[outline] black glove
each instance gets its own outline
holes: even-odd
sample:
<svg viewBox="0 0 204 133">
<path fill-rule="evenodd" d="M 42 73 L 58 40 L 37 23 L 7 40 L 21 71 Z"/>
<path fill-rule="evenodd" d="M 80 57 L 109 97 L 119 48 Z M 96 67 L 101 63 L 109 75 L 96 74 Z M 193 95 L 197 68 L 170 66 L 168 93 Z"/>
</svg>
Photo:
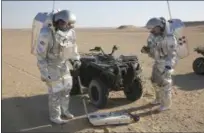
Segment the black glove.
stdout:
<svg viewBox="0 0 204 133">
<path fill-rule="evenodd" d="M 170 70 L 173 69 L 169 66 L 165 66 L 165 67 L 166 70 Z"/>
<path fill-rule="evenodd" d="M 47 80 L 47 79 L 41 76 L 41 81 L 46 82 Z"/>
<path fill-rule="evenodd" d="M 74 61 L 73 67 L 75 68 L 73 69 L 79 69 L 81 65 L 81 62 L 79 60 L 75 60 L 77 61 Z"/>
<path fill-rule="evenodd" d="M 165 66 L 165 68 L 162 74 L 162 75 L 167 74 L 171 74 L 171 69 L 173 69 L 169 66 Z"/>
<path fill-rule="evenodd" d="M 142 53 L 149 53 L 150 52 L 150 48 L 146 46 L 143 46 L 141 50 Z"/>
<path fill-rule="evenodd" d="M 49 82 L 51 78 L 50 76 L 49 76 L 45 78 L 46 77 L 41 76 L 41 81 L 45 82 Z"/>
</svg>

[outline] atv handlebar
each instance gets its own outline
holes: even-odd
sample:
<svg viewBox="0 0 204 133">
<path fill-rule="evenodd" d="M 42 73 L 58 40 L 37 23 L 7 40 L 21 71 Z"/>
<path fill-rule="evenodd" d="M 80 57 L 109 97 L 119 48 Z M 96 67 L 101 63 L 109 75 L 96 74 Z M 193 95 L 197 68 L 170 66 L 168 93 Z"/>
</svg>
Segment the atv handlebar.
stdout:
<svg viewBox="0 0 204 133">
<path fill-rule="evenodd" d="M 104 55 L 105 53 L 101 47 L 96 46 L 95 48 L 89 50 L 89 51 L 93 51 L 100 52 L 101 51 Z"/>
<path fill-rule="evenodd" d="M 105 54 L 105 53 L 101 47 L 97 46 L 94 48 L 89 50 L 89 51 L 93 51 L 102 52 L 103 55 L 108 55 L 112 56 L 117 49 L 118 51 L 118 48 L 115 44 L 112 49 L 111 53 L 107 54 Z"/>
<path fill-rule="evenodd" d="M 194 52 L 195 50 L 198 54 L 202 54 L 204 57 L 204 50 L 203 50 L 199 48 L 194 48 Z"/>
</svg>

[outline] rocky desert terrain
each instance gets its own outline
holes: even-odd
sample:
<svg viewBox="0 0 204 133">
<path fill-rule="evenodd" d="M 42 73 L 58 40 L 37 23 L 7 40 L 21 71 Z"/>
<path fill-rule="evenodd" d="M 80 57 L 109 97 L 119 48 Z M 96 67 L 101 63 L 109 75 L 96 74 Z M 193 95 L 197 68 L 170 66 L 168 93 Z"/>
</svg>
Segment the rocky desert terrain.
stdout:
<svg viewBox="0 0 204 133">
<path fill-rule="evenodd" d="M 135 29 L 128 28 L 108 29 L 76 29 L 77 35 L 77 41 L 80 52 L 88 52 L 89 49 L 95 46 L 102 46 L 108 53 L 114 44 L 120 47 L 116 54 L 124 54 L 128 55 L 132 54 L 137 55 L 143 68 L 143 73 L 145 80 L 145 91 L 143 97 L 139 100 L 132 103 L 127 101 L 122 91 L 120 92 L 113 92 L 110 94 L 108 104 L 106 108 L 102 110 L 98 110 L 90 104 L 88 106 L 89 112 L 100 111 L 118 111 L 126 109 L 134 114 L 138 114 L 140 117 L 140 121 L 128 125 L 118 126 L 94 127 L 89 123 L 84 113 L 82 101 L 79 95 L 71 97 L 71 111 L 76 117 L 66 124 L 62 125 L 56 125 L 51 123 L 48 118 L 48 108 L 47 89 L 45 84 L 40 79 L 40 74 L 37 68 L 35 56 L 30 54 L 31 30 L 24 29 L 18 30 L 2 30 L 2 131 L 5 132 L 11 131 L 34 132 L 86 132 L 204 132 L 204 76 L 194 74 L 192 67 L 193 60 L 202 55 L 197 54 L 193 49 L 200 45 L 204 45 L 204 28 L 203 24 L 198 26 L 191 26 L 187 27 L 185 33 L 188 39 L 190 54 L 187 58 L 180 60 L 175 70 L 175 74 L 173 76 L 174 81 L 173 98 L 173 104 L 171 110 L 160 113 L 154 113 L 154 108 L 148 104 L 154 99 L 154 92 L 149 79 L 150 78 L 152 61 L 147 55 L 140 53 L 142 46 L 146 44 L 146 39 L 148 35 L 147 31 L 141 28 L 132 27 Z"/>
</svg>

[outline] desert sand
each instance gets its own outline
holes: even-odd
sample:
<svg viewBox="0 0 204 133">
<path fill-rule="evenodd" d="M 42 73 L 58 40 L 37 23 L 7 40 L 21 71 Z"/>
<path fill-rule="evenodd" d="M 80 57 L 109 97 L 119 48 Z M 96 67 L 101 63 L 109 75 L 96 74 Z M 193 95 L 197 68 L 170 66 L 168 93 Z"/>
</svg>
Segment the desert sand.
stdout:
<svg viewBox="0 0 204 133">
<path fill-rule="evenodd" d="M 174 82 L 172 109 L 158 114 L 152 111 L 155 107 L 149 106 L 149 102 L 153 101 L 154 93 L 151 83 L 149 79 L 151 74 L 151 66 L 153 62 L 147 55 L 140 53 L 142 46 L 146 44 L 146 39 L 148 35 L 147 31 L 141 28 L 135 28 L 134 30 L 126 29 L 77 29 L 77 41 L 80 52 L 88 52 L 89 49 L 95 46 L 102 46 L 107 52 L 111 51 L 112 46 L 116 45 L 120 47 L 116 54 L 124 54 L 128 55 L 132 54 L 137 55 L 143 68 L 143 74 L 145 81 L 145 91 L 143 97 L 139 100 L 135 102 L 131 102 L 127 101 L 122 91 L 120 92 L 111 92 L 107 107 L 102 110 L 98 110 L 88 103 L 89 112 L 100 111 L 118 111 L 126 109 L 134 114 L 137 114 L 141 117 L 139 122 L 137 122 L 127 125 L 119 126 L 93 127 L 88 121 L 84 113 L 82 101 L 79 96 L 75 96 L 71 97 L 71 111 L 76 117 L 66 124 L 62 125 L 55 125 L 50 122 L 48 116 L 48 110 L 47 87 L 40 79 L 40 74 L 37 68 L 35 56 L 30 54 L 31 32 L 30 30 L 9 30 L 3 29 L 2 36 L 2 131 L 43 132 L 53 131 L 58 132 L 141 132 L 204 132 L 204 76 L 194 74 L 192 68 L 192 62 L 200 55 L 193 51 L 194 48 L 199 45 L 204 45 L 204 29 L 203 25 L 198 27 L 188 27 L 185 32 L 188 38 L 190 54 L 187 58 L 180 60 L 176 68 L 173 76 Z"/>
</svg>

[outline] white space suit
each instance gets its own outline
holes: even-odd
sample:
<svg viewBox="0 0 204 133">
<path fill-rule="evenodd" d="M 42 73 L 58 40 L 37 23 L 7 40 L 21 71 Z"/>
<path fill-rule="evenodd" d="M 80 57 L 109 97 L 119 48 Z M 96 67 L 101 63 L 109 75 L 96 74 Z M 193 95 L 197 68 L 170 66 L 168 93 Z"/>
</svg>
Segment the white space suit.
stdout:
<svg viewBox="0 0 204 133">
<path fill-rule="evenodd" d="M 178 44 L 176 39 L 174 35 L 172 34 L 167 34 L 164 30 L 163 34 L 155 36 L 154 34 L 150 34 L 147 40 L 148 45 L 147 46 L 149 49 L 148 55 L 154 59 L 154 63 L 152 72 L 152 76 L 151 80 L 155 89 L 156 93 L 156 98 L 154 102 L 152 103 L 155 104 L 160 103 L 160 107 L 159 109 L 160 111 L 168 109 L 171 105 L 171 98 L 172 80 L 171 76 L 172 74 L 178 59 L 177 56 L 176 49 Z M 152 22 L 154 23 L 147 22 L 147 26 L 151 25 L 152 27 L 150 28 L 154 28 L 156 26 L 160 26 L 164 23 L 159 23 Z"/>
<path fill-rule="evenodd" d="M 76 42 L 75 32 L 73 28 L 67 29 L 69 30 L 63 31 L 57 30 L 52 27 L 44 26 L 41 30 L 39 35 L 38 42 L 36 49 L 36 54 L 38 62 L 37 62 L 39 70 L 40 70 L 42 80 L 45 81 L 49 89 L 49 100 L 48 98 L 49 104 L 49 112 L 51 121 L 52 121 L 59 124 L 67 122 L 67 120 L 65 120 L 61 119 L 61 115 L 64 115 L 69 118 L 73 118 L 73 116 L 69 111 L 69 100 L 70 96 L 69 94 L 71 90 L 72 86 L 72 77 L 71 77 L 68 65 L 68 59 L 72 59 L 78 61 L 79 61 L 80 57 L 80 55 L 78 54 Z"/>
<path fill-rule="evenodd" d="M 160 36 L 149 39 L 149 45 L 151 45 L 150 50 L 149 56 L 151 56 L 155 61 L 153 67 L 152 73 L 152 77 L 151 79 L 153 84 L 155 88 L 156 94 L 156 99 L 155 103 L 161 103 L 161 106 L 166 108 L 170 107 L 171 103 L 171 98 L 172 80 L 171 76 L 172 74 L 177 61 L 176 48 L 177 43 L 176 39 L 172 36 L 171 37 L 163 36 L 164 37 Z M 167 41 L 168 39 L 166 38 L 172 38 L 171 41 Z"/>
</svg>

